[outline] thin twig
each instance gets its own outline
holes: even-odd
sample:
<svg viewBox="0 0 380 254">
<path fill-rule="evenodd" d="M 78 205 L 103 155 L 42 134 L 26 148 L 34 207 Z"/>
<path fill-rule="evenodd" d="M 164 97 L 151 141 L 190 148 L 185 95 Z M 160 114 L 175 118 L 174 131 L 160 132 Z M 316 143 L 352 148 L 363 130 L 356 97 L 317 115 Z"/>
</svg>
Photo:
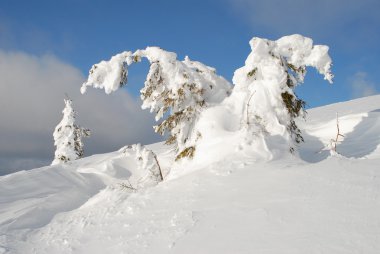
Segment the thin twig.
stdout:
<svg viewBox="0 0 380 254">
<path fill-rule="evenodd" d="M 154 158 L 156 162 L 159 169 L 161 180 L 162 182 L 164 180 L 161 168 L 156 155 L 154 152 Z"/>
<path fill-rule="evenodd" d="M 340 134 L 339 122 L 338 113 L 336 113 L 336 121 L 337 131 L 336 138 L 334 142 L 334 146 L 333 150 L 336 152 L 337 145 L 339 137 L 339 136 L 344 137 L 344 135 Z"/>
<path fill-rule="evenodd" d="M 133 191 L 137 191 L 137 189 L 133 187 L 129 181 L 130 180 L 127 180 L 128 184 L 126 183 L 119 183 L 119 185 L 123 188 L 129 189 Z"/>
<path fill-rule="evenodd" d="M 250 102 L 252 98 L 256 91 L 256 89 L 250 96 L 247 103 L 247 113 L 246 111 L 247 117 L 247 125 L 249 126 L 250 125 L 249 120 L 249 108 Z"/>
</svg>

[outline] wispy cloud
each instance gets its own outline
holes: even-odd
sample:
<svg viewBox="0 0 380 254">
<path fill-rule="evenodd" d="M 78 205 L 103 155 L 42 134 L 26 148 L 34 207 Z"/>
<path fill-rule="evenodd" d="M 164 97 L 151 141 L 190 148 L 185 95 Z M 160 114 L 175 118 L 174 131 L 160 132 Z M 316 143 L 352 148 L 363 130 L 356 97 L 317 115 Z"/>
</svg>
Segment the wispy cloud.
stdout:
<svg viewBox="0 0 380 254">
<path fill-rule="evenodd" d="M 352 90 L 352 97 L 355 98 L 363 97 L 373 95 L 378 93 L 376 87 L 375 83 L 369 80 L 368 75 L 366 72 L 358 72 L 354 74 L 354 76 L 350 78 L 350 83 Z"/>
<path fill-rule="evenodd" d="M 68 93 L 73 100 L 75 108 L 78 112 L 78 124 L 91 129 L 93 135 L 85 143 L 86 155 L 116 150 L 124 145 L 137 142 L 150 143 L 160 139 L 153 131 L 154 120 L 152 115 L 140 108 L 141 102 L 122 90 L 108 96 L 102 91 L 90 89 L 86 95 L 81 95 L 79 90 L 84 78 L 83 74 L 77 69 L 51 55 L 35 56 L 20 52 L 7 52 L 0 49 L 0 175 L 4 174 L 7 168 L 14 170 L 27 168 L 36 165 L 40 166 L 44 162 L 52 159 L 54 151 L 52 133 L 62 116 L 64 94 Z"/>
<path fill-rule="evenodd" d="M 301 33 L 312 37 L 325 35 L 329 36 L 333 33 L 340 32 L 341 27 L 351 27 L 359 24 L 363 21 L 370 25 L 378 24 L 380 17 L 378 14 L 380 7 L 380 2 L 376 0 L 364 0 L 360 1 L 354 0 L 319 0 L 317 1 L 307 0 L 227 0 L 240 17 L 244 18 L 253 28 L 263 28 L 267 30 L 271 33 L 276 33 L 280 35 L 295 33 Z M 350 33 L 351 36 L 357 36 Z"/>
</svg>

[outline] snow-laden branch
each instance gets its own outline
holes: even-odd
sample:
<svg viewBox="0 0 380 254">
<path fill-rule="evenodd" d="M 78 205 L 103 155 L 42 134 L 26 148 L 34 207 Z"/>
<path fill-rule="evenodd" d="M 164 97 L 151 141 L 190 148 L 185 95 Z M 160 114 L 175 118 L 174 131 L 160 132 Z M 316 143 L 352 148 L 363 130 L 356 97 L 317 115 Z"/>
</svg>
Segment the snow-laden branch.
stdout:
<svg viewBox="0 0 380 254">
<path fill-rule="evenodd" d="M 109 94 L 119 89 L 119 88 L 127 83 L 128 67 L 132 62 L 132 52 L 127 51 L 121 53 L 114 56 L 108 61 L 102 61 L 98 64 L 94 64 L 90 70 L 88 78 L 81 88 L 81 93 L 84 94 L 88 87 L 92 87 L 97 88 L 104 89 L 107 94 Z"/>
</svg>

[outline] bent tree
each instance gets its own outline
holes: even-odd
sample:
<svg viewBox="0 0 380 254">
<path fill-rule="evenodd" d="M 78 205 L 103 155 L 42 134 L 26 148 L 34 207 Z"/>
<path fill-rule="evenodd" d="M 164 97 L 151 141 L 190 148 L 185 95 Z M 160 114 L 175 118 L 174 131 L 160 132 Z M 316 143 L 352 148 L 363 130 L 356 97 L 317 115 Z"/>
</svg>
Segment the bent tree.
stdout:
<svg viewBox="0 0 380 254">
<path fill-rule="evenodd" d="M 82 86 L 81 92 L 84 93 L 88 87 L 103 88 L 107 94 L 117 90 L 127 84 L 128 76 L 128 68 L 131 64 L 140 62 L 144 57 L 149 61 L 150 67 L 143 87 L 140 92 L 143 103 L 142 108 L 154 112 L 156 121 L 162 120 L 154 129 L 158 134 L 164 135 L 167 131 L 169 134 L 166 144 L 172 144 L 176 147 L 177 153 L 176 158 L 191 157 L 194 155 L 196 142 L 203 136 L 200 132 L 195 131 L 195 126 L 201 111 L 210 106 L 220 103 L 223 99 L 229 95 L 232 86 L 222 77 L 217 75 L 215 69 L 196 61 L 192 61 L 187 57 L 182 61 L 178 61 L 175 53 L 165 51 L 157 47 L 149 47 L 144 50 L 138 50 L 133 53 L 129 51 L 119 54 L 113 57 L 108 61 L 103 61 L 93 66 L 90 71 L 88 79 Z"/>
<path fill-rule="evenodd" d="M 255 131 L 262 130 L 272 136 L 278 135 L 284 138 L 289 142 L 291 152 L 293 152 L 296 145 L 304 141 L 301 131 L 296 123 L 296 119 L 304 116 L 305 102 L 297 96 L 294 90 L 298 85 L 304 82 L 304 78 L 306 74 L 306 67 L 314 67 L 328 82 L 332 83 L 333 76 L 331 72 L 332 61 L 328 53 L 329 47 L 322 45 L 313 45 L 313 41 L 309 38 L 296 34 L 283 37 L 275 41 L 255 37 L 250 41 L 251 51 L 245 62 L 244 66 L 235 71 L 233 82 L 235 86 L 233 90 L 232 97 L 245 97 L 243 98 L 235 98 L 236 101 L 243 100 L 247 113 L 245 122 L 250 124 L 249 128 Z"/>
</svg>

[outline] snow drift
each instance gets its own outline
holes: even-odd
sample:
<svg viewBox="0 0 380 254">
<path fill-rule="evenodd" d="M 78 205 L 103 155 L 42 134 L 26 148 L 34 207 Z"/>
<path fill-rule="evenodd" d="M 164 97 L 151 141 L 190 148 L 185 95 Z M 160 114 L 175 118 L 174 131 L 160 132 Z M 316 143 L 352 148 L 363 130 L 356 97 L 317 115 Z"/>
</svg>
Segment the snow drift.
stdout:
<svg viewBox="0 0 380 254">
<path fill-rule="evenodd" d="M 183 164 L 174 174 L 166 175 L 176 154 L 161 143 L 146 147 L 156 153 L 164 172 L 165 181 L 155 186 L 153 178 L 146 178 L 150 173 L 140 168 L 142 147 L 126 147 L 112 153 L 92 156 L 69 163 L 20 172 L 0 178 L 0 253 L 158 253 L 369 253 L 378 254 L 380 225 L 380 172 L 378 168 L 380 161 L 380 95 L 309 110 L 309 121 L 301 126 L 305 133 L 305 143 L 300 146 L 300 160 L 295 156 L 286 157 L 268 162 L 260 162 L 236 152 L 227 157 L 220 155 L 219 160 L 204 166 L 194 162 Z M 345 137 L 338 146 L 339 156 L 333 156 L 323 149 L 331 137 L 335 135 L 335 112 L 339 112 L 341 129 Z M 150 184 L 138 191 L 123 188 L 120 184 L 129 182 L 134 186 L 143 178 L 149 179 Z"/>
</svg>

